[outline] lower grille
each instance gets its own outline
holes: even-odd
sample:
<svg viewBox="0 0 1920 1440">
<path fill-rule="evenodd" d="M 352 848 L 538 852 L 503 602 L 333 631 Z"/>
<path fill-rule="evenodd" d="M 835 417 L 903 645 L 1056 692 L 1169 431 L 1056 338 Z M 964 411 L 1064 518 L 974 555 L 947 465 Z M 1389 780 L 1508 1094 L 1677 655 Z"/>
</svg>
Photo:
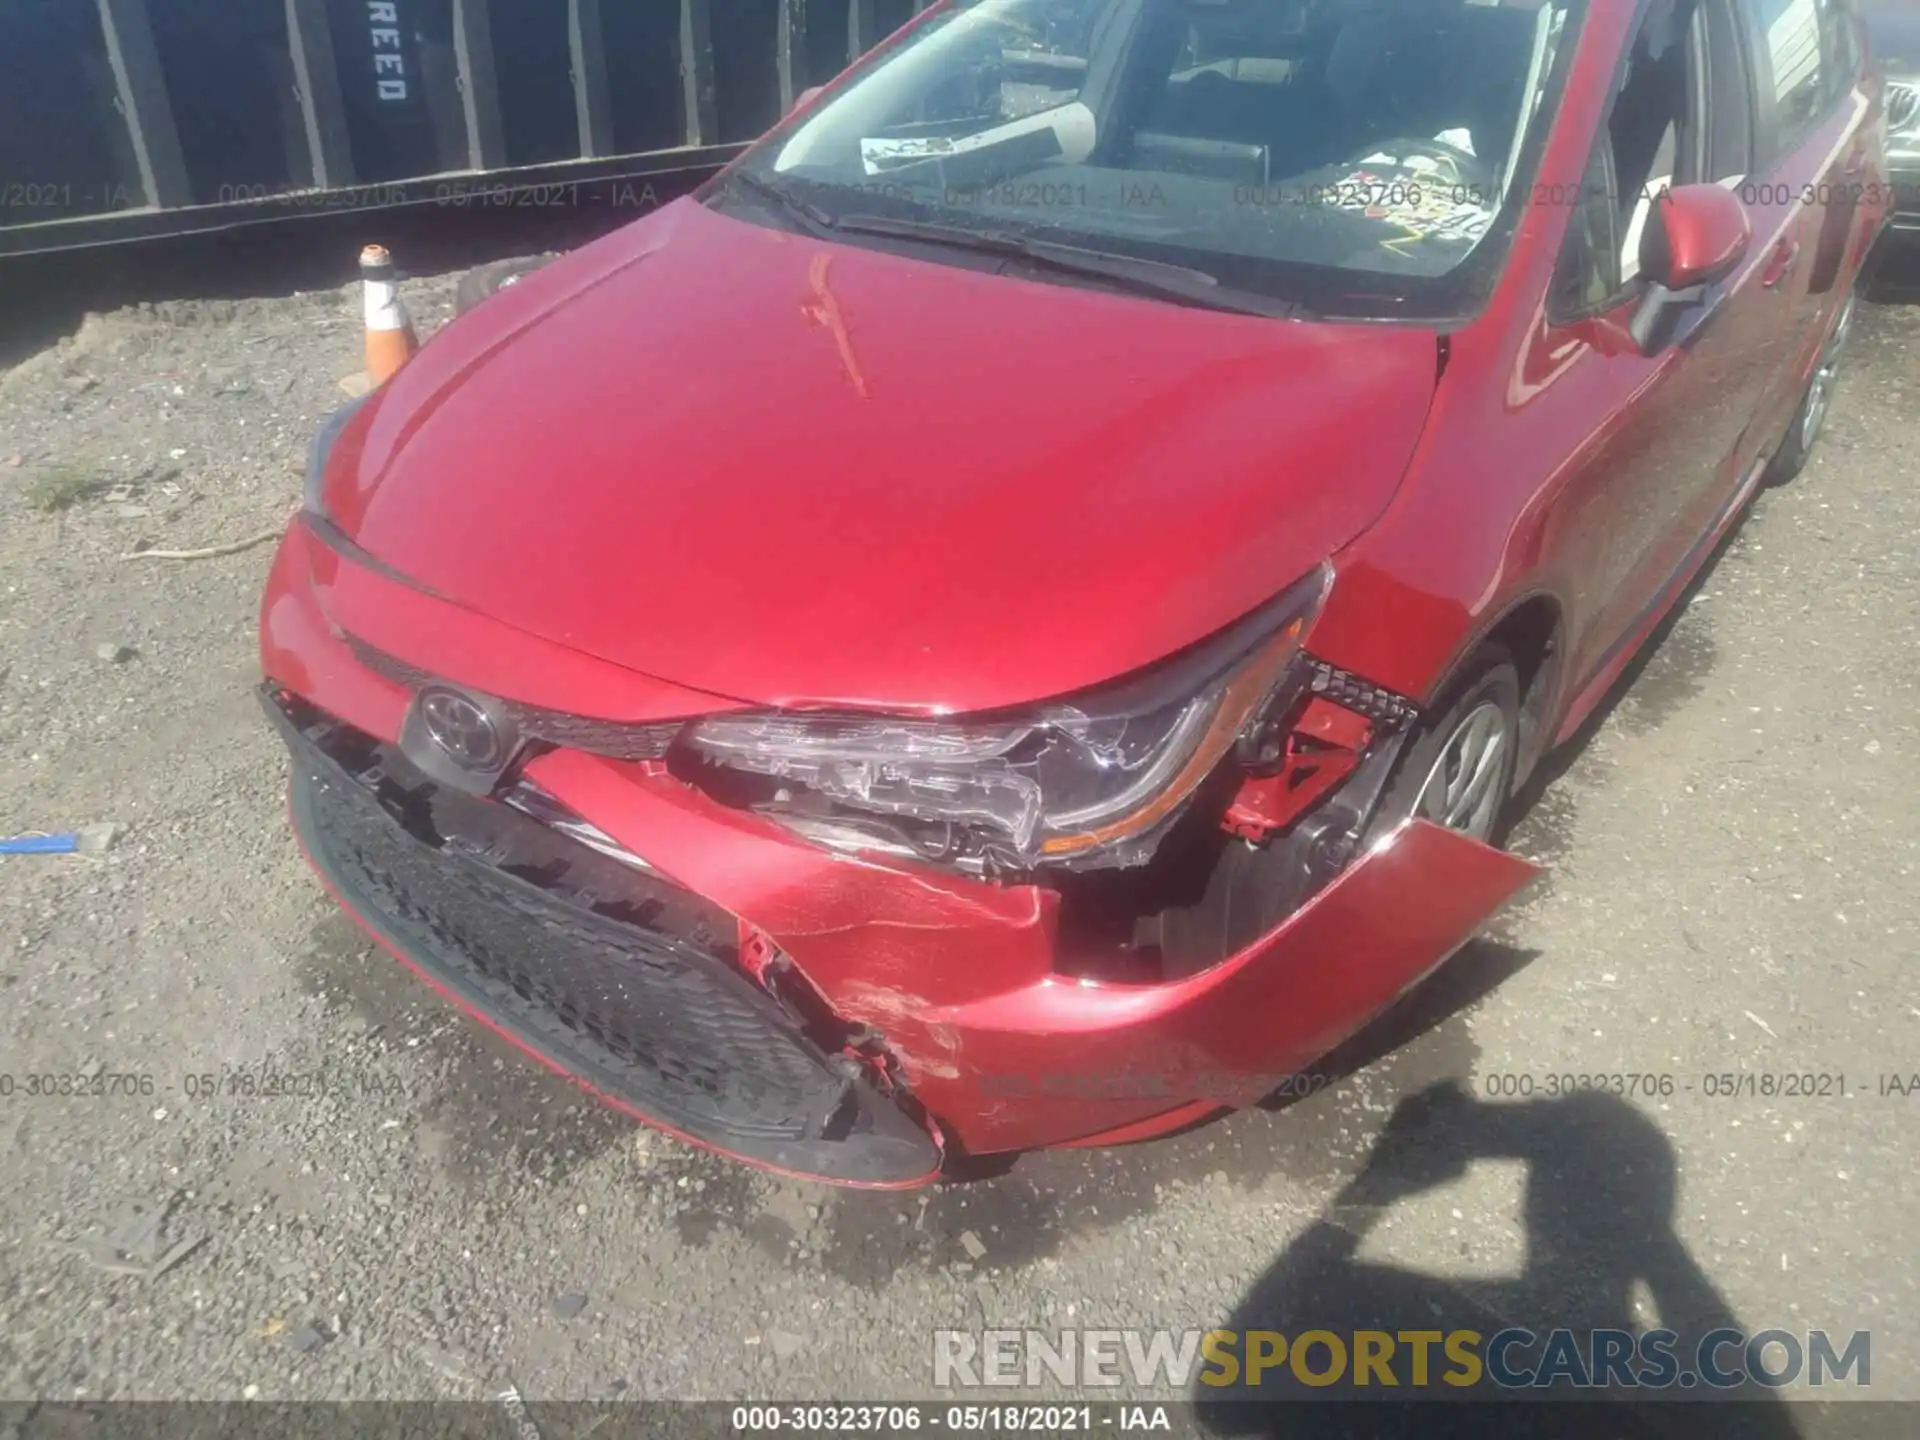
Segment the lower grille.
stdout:
<svg viewBox="0 0 1920 1440">
<path fill-rule="evenodd" d="M 851 1064 L 831 1057 L 808 1034 L 803 1020 L 733 966 L 733 917 L 659 878 L 633 872 L 498 804 L 434 786 L 391 750 L 324 719 L 301 725 L 270 703 L 294 752 L 294 821 L 313 860 L 344 898 L 393 948 L 550 1060 L 612 1099 L 695 1140 L 780 1169 L 854 1183 L 903 1184 L 928 1177 L 940 1160 L 931 1138 Z"/>
</svg>

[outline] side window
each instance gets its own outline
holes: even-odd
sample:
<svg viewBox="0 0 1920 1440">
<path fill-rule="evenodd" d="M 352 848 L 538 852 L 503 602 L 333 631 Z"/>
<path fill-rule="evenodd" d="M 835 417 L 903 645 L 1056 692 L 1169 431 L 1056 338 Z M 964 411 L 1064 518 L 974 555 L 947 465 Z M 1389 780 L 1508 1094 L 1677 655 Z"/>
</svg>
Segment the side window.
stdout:
<svg viewBox="0 0 1920 1440">
<path fill-rule="evenodd" d="M 1773 160 L 1797 148 L 1828 112 L 1835 96 L 1827 51 L 1831 33 L 1826 16 L 1832 7 L 1831 0 L 1750 0 L 1758 35 L 1758 86 L 1763 103 L 1774 115 Z"/>
<path fill-rule="evenodd" d="M 1829 108 L 1845 98 L 1859 82 L 1863 68 L 1862 27 L 1855 0 L 1824 0 L 1822 17 L 1823 29 L 1823 52 L 1826 58 Z"/>
<path fill-rule="evenodd" d="M 1612 146 L 1604 134 L 1595 145 L 1581 187 L 1578 203 L 1571 213 L 1550 304 L 1551 313 L 1558 318 L 1570 318 L 1602 309 L 1622 288 L 1618 212 L 1612 164 Z"/>
<path fill-rule="evenodd" d="M 1704 181 L 1734 183 L 1749 173 L 1752 156 L 1751 91 L 1731 0 L 1679 0 L 1654 7 L 1633 44 L 1606 123 L 1590 158 L 1578 207 L 1572 216 L 1555 283 L 1554 308 L 1562 316 L 1593 310 L 1620 296 L 1638 274 L 1639 243 L 1656 194 L 1665 188 Z"/>
<path fill-rule="evenodd" d="M 1728 186 L 1748 177 L 1754 169 L 1754 86 L 1748 72 L 1747 52 L 1741 41 L 1739 22 L 1730 0 L 1703 0 L 1696 15 L 1696 53 L 1704 70 L 1698 85 L 1706 139 L 1700 178 Z"/>
<path fill-rule="evenodd" d="M 1689 4 L 1656 5 L 1634 40 L 1604 128 L 1598 136 L 1582 184 L 1579 205 L 1571 217 L 1555 287 L 1555 307 L 1563 315 L 1601 308 L 1637 274 L 1638 240 L 1655 191 L 1696 178 L 1699 125 L 1693 102 Z"/>
</svg>

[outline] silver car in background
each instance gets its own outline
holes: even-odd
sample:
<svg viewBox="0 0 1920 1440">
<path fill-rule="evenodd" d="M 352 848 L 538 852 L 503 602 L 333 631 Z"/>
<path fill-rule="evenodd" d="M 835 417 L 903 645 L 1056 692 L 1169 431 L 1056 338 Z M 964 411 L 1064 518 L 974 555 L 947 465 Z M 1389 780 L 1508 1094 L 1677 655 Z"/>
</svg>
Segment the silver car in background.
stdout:
<svg viewBox="0 0 1920 1440">
<path fill-rule="evenodd" d="M 1896 193 L 1896 212 L 1891 222 L 1894 229 L 1920 233 L 1920 4 L 1914 0 L 1865 0 L 1861 8 L 1868 30 L 1872 56 L 1888 77 L 1886 97 L 1889 139 L 1889 161 Z"/>
</svg>

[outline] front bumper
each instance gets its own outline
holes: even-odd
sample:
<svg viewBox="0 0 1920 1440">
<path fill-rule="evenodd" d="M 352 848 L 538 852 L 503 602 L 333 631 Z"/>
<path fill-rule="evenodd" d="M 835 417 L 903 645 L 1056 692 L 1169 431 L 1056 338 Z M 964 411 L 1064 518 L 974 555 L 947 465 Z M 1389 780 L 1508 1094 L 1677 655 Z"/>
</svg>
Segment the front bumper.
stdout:
<svg viewBox="0 0 1920 1440">
<path fill-rule="evenodd" d="M 734 919 L 672 886 L 566 840 L 517 811 L 431 783 L 393 750 L 271 694 L 266 707 L 293 754 L 288 807 L 301 845 L 332 891 L 380 941 L 443 994 L 612 1103 L 698 1142 L 788 1173 L 821 1174 L 871 1186 L 912 1185 L 938 1171 L 941 1153 L 924 1127 L 874 1086 L 859 1063 L 822 1045 L 803 1020 L 736 967 Z"/>
<path fill-rule="evenodd" d="M 566 945 L 552 950 L 519 913 L 525 892 L 486 882 L 464 848 L 428 845 L 377 806 L 352 824 L 328 822 L 325 802 L 353 802 L 354 782 L 319 767 L 295 732 L 294 818 L 316 867 L 374 935 L 446 994 L 547 1061 L 645 1120 L 758 1164 L 842 1182 L 893 1186 L 931 1177 L 946 1150 L 981 1153 L 1139 1138 L 1263 1097 L 1353 1032 L 1463 942 L 1535 872 L 1528 863 L 1420 821 L 1402 827 L 1266 936 L 1199 974 L 1167 983 L 1129 984 L 1076 979 L 1058 951 L 1058 895 L 1041 885 L 990 885 L 924 866 L 833 854 L 671 778 L 662 766 L 555 748 L 527 763 L 522 778 L 647 862 L 655 876 L 617 866 L 590 887 L 599 900 L 660 901 L 663 915 L 704 916 L 706 940 L 667 920 L 667 950 L 695 952 L 697 981 L 656 983 L 661 940 L 620 919 L 563 912 Z M 399 736 L 410 692 L 357 660 L 348 637 L 423 664 L 494 693 L 516 693 L 503 667 L 538 643 L 343 559 L 296 522 L 277 556 L 261 619 L 262 658 L 269 683 L 379 745 Z M 640 679 L 568 653 L 552 674 L 579 693 L 628 687 L 620 714 L 649 719 Z M 577 995 L 624 995 L 622 1016 L 654 1016 L 649 1044 L 638 1044 Z M 450 919 L 418 896 L 447 889 L 450 874 L 487 915 Z M 469 799 L 450 833 L 493 835 L 499 804 Z M 552 835 L 564 866 L 585 868 L 586 848 Z M 554 695 L 541 673 L 521 676 L 520 694 Z M 651 715 L 686 714 L 675 691 Z M 527 952 L 536 950 L 547 979 L 527 974 Z M 746 1055 L 771 1046 L 778 1057 L 748 1064 Z M 412 804 L 452 803 L 430 792 Z"/>
<path fill-rule="evenodd" d="M 1920 153 L 1896 156 L 1891 164 L 1890 178 L 1894 204 L 1889 223 L 1891 229 L 1904 232 L 1920 232 Z"/>
</svg>

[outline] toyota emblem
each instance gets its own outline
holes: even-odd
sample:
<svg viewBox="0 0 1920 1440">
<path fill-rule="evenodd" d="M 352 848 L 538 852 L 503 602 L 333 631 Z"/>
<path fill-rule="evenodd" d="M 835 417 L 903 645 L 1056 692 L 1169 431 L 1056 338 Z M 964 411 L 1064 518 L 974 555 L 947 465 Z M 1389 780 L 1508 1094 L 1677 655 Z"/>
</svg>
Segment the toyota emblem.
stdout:
<svg viewBox="0 0 1920 1440">
<path fill-rule="evenodd" d="M 505 758 L 505 748 L 498 727 L 479 703 L 458 691 L 443 689 L 423 691 L 418 699 L 418 712 L 428 737 L 446 756 L 463 769 L 484 772 L 497 768 Z"/>
</svg>

